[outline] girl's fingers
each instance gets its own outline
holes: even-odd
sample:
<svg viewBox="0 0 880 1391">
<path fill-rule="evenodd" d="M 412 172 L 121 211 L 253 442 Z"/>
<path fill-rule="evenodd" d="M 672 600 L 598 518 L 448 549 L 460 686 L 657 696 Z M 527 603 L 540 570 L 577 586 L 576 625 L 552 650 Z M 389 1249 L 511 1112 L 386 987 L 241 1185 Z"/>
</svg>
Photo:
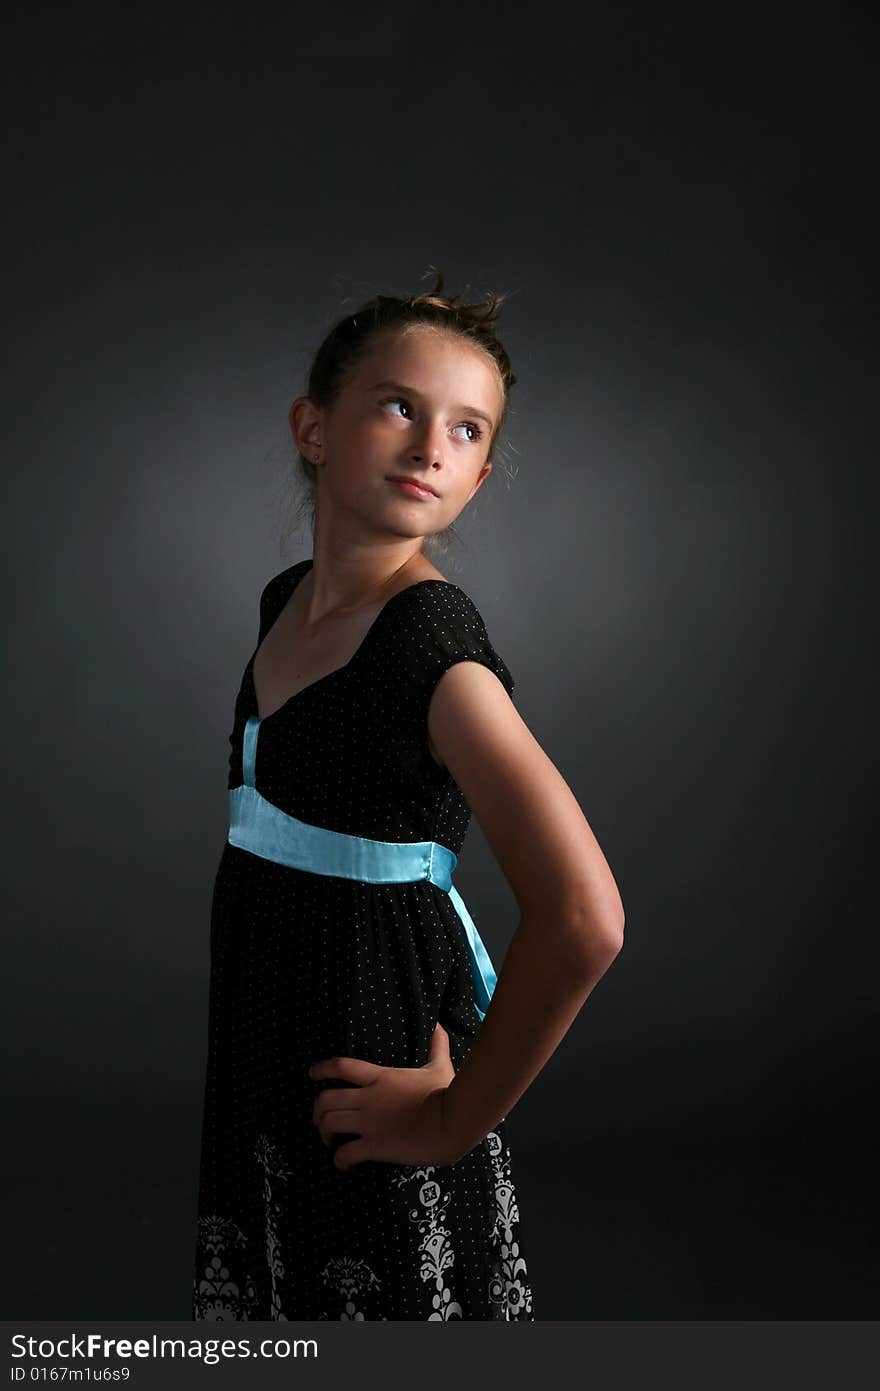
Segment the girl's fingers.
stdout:
<svg viewBox="0 0 880 1391">
<path fill-rule="evenodd" d="M 343 1109 L 350 1110 L 357 1110 L 363 1108 L 362 1092 L 360 1088 L 339 1089 L 335 1088 L 324 1088 L 313 1103 L 312 1118 L 316 1124 L 327 1114 Z"/>
<path fill-rule="evenodd" d="M 338 1109 L 330 1112 L 323 1116 L 318 1124 L 319 1134 L 326 1145 L 330 1137 L 338 1133 L 348 1133 L 363 1136 L 362 1116 L 360 1120 L 358 1111 L 350 1109 Z"/>
<path fill-rule="evenodd" d="M 333 1161 L 336 1168 L 342 1171 L 346 1171 L 355 1167 L 360 1163 L 376 1157 L 365 1139 L 351 1141 L 337 1149 Z"/>
<path fill-rule="evenodd" d="M 379 1066 L 362 1059 L 346 1057 L 340 1057 L 320 1061 L 311 1065 L 306 1072 L 310 1079 L 315 1080 L 330 1078 L 340 1078 L 360 1083 L 370 1080 L 377 1072 L 382 1070 Z"/>
</svg>

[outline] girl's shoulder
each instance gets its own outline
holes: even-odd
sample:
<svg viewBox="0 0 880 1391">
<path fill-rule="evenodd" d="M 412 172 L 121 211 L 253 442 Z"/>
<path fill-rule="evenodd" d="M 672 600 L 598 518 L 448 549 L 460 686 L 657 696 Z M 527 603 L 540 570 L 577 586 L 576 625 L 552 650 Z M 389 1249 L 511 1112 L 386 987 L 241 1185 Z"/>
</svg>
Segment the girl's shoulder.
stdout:
<svg viewBox="0 0 880 1391">
<path fill-rule="evenodd" d="M 443 578 L 430 576 L 412 583 L 392 596 L 392 601 L 398 605 L 402 616 L 418 623 L 423 622 L 457 623 L 465 628 L 480 629 L 485 635 L 485 623 L 477 605 L 470 595 L 455 582 Z"/>
<path fill-rule="evenodd" d="M 424 685 L 430 691 L 444 672 L 457 662 L 467 660 L 477 661 L 493 670 L 510 694 L 514 686 L 514 679 L 509 669 L 492 644 L 483 616 L 473 598 L 455 582 L 432 578 L 416 582 L 397 592 L 387 604 L 381 629 L 385 641 L 377 646 L 384 649 L 383 655 L 396 664 L 402 679 Z"/>
<path fill-rule="evenodd" d="M 289 566 L 270 578 L 263 588 L 259 602 L 260 624 L 259 633 L 260 639 L 274 622 L 299 580 L 305 573 L 311 562 L 307 559 Z"/>
</svg>

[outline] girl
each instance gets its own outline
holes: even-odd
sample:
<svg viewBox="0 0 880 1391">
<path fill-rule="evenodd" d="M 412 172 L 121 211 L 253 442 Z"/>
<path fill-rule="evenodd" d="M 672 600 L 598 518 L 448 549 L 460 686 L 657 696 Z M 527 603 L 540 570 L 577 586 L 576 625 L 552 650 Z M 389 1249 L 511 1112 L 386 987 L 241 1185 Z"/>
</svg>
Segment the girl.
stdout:
<svg viewBox="0 0 880 1391">
<path fill-rule="evenodd" d="M 316 354 L 306 392 L 290 407 L 290 425 L 304 471 L 316 490 L 312 557 L 275 575 L 262 593 L 257 647 L 244 670 L 230 742 L 230 828 L 215 881 L 211 923 L 210 1013 L 193 1304 L 194 1319 L 533 1320 L 534 1313 L 504 1118 L 548 1060 L 622 945 L 624 912 L 613 876 L 573 795 L 514 707 L 512 678 L 471 599 L 431 563 L 454 521 L 487 479 L 515 377 L 493 325 L 501 297 L 471 306 L 443 296 L 441 275 L 432 292 L 405 299 L 379 296 L 336 324 Z M 521 913 L 498 983 L 491 962 L 451 877 L 473 810 L 510 885 Z"/>
</svg>

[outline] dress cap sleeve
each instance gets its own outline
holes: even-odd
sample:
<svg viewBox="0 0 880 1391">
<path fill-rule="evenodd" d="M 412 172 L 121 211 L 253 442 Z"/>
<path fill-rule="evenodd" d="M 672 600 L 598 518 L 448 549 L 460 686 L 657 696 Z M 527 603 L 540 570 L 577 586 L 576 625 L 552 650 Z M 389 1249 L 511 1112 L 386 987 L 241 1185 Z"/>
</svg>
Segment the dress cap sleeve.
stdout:
<svg viewBox="0 0 880 1391">
<path fill-rule="evenodd" d="M 512 695 L 515 683 L 511 672 L 492 644 L 484 621 L 475 603 L 461 588 L 449 582 L 413 586 L 409 596 L 412 600 L 407 616 L 408 640 L 400 646 L 400 654 L 407 667 L 407 684 L 418 691 L 423 708 L 427 710 L 433 692 L 440 679 L 448 669 L 460 661 L 476 661 L 487 667 L 498 677 L 508 694 Z"/>
</svg>

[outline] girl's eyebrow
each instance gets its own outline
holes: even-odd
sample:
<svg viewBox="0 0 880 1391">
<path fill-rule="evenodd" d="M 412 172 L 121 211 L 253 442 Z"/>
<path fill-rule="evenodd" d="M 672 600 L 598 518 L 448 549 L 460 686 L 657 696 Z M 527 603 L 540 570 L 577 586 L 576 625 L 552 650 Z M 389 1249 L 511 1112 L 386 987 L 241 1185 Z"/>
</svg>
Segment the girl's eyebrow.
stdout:
<svg viewBox="0 0 880 1391">
<path fill-rule="evenodd" d="M 421 395 L 417 390 L 392 380 L 387 380 L 375 384 L 368 388 L 369 392 L 387 389 L 396 390 L 421 400 Z M 493 428 L 493 422 L 490 416 L 483 411 L 475 407 L 466 405 L 460 405 L 452 408 L 456 411 L 463 411 L 480 418 L 486 423 L 490 430 Z"/>
</svg>

